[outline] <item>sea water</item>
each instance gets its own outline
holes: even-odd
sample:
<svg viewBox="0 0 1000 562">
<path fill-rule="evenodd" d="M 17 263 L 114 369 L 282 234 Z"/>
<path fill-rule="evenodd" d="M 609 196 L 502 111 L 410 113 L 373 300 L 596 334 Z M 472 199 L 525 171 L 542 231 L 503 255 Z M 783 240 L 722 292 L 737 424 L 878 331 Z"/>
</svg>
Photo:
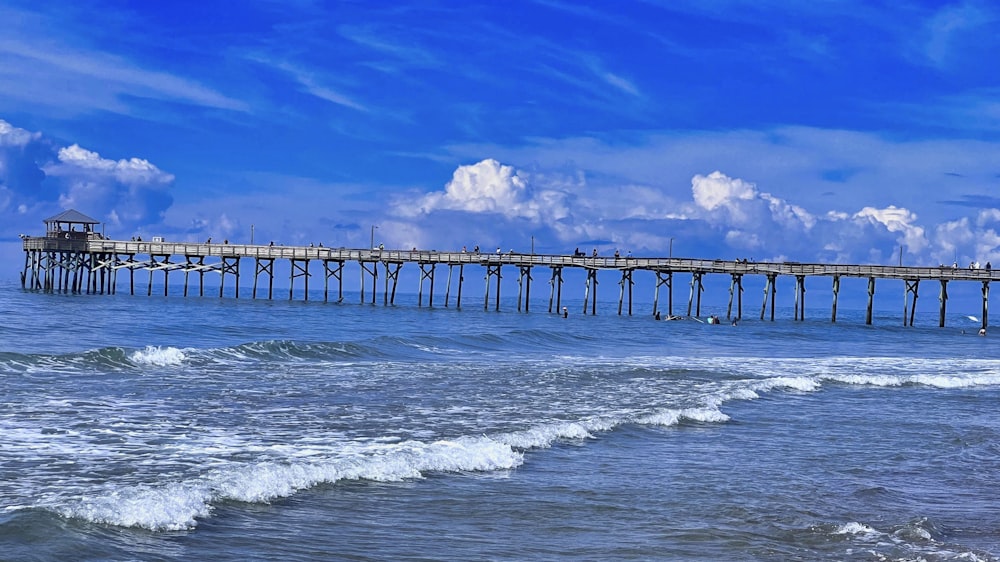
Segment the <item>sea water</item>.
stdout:
<svg viewBox="0 0 1000 562">
<path fill-rule="evenodd" d="M 395 306 L 362 304 L 356 293 L 339 302 L 323 302 L 323 293 L 278 300 L 208 297 L 44 294 L 4 285 L 0 295 L 0 560 L 1000 560 L 1000 414 L 1000 336 L 980 337 L 966 310 L 949 313 L 946 328 L 938 328 L 936 313 L 904 328 L 898 314 L 877 314 L 869 327 L 862 312 L 840 310 L 836 324 L 819 317 L 796 322 L 788 309 L 773 322 L 746 315 L 738 325 L 711 325 L 696 319 L 655 321 L 647 304 L 628 317 L 603 301 L 596 316 L 583 315 L 578 301 L 567 318 L 548 313 L 542 301 L 519 313 L 516 301 L 504 300 L 499 313 L 481 303 L 419 306 L 412 295 L 400 295 Z"/>
</svg>

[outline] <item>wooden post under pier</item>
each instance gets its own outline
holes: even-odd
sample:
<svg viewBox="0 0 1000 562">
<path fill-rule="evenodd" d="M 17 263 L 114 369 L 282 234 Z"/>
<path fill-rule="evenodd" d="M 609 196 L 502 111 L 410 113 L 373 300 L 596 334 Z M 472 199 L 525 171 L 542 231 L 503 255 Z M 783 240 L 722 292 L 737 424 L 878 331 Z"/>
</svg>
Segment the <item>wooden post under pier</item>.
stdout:
<svg viewBox="0 0 1000 562">
<path fill-rule="evenodd" d="M 840 275 L 834 275 L 832 285 L 832 302 L 831 319 L 831 323 L 836 323 L 837 311 L 839 288 L 840 290 Z"/>
<path fill-rule="evenodd" d="M 912 280 L 904 279 L 905 288 L 904 303 L 904 311 L 903 326 L 913 326 L 918 294 L 919 279 Z M 913 298 L 912 306 L 909 311 L 909 316 L 907 320 L 908 297 L 912 292 Z"/>
<path fill-rule="evenodd" d="M 700 310 L 701 306 L 701 296 L 704 289 L 702 280 L 703 272 L 699 271 L 692 271 L 692 278 L 690 284 L 689 300 L 687 310 L 687 316 L 691 316 L 692 306 L 692 301 L 696 300 L 696 305 L 695 316 L 700 318 L 701 314 Z"/>
<path fill-rule="evenodd" d="M 794 296 L 795 304 L 795 321 L 804 321 L 805 317 L 805 275 L 796 275 L 795 298 Z"/>
<path fill-rule="evenodd" d="M 660 286 L 666 284 L 668 288 L 668 318 L 672 316 L 672 271 L 667 271 L 655 270 L 656 278 L 656 283 L 654 291 L 653 313 L 654 319 L 658 314 L 658 299 Z M 667 277 L 664 277 L 664 272 Z"/>
<path fill-rule="evenodd" d="M 743 291 L 742 282 L 742 274 L 733 273 L 731 278 L 731 282 L 729 290 L 729 298 L 726 317 L 730 320 L 731 316 L 734 292 L 737 300 L 737 320 L 742 319 L 742 295 Z"/>
<path fill-rule="evenodd" d="M 596 310 L 597 288 L 598 283 L 597 274 L 597 269 L 593 268 L 586 268 L 587 275 L 583 307 L 583 314 L 586 315 L 588 306 L 588 299 L 590 295 L 591 283 L 593 286 L 593 298 L 590 302 L 591 308 L 591 315 L 596 315 Z"/>
<path fill-rule="evenodd" d="M 873 299 L 875 292 L 875 277 L 869 277 L 868 282 L 868 292 L 867 290 L 868 298 L 866 312 L 866 325 L 872 325 Z"/>
<path fill-rule="evenodd" d="M 551 269 L 550 290 L 550 294 L 548 312 L 553 313 L 553 296 L 556 299 L 555 306 L 557 313 L 560 309 L 561 301 L 561 287 L 563 282 L 562 275 L 562 266 L 552 266 Z"/>
<path fill-rule="evenodd" d="M 372 292 L 371 304 L 375 304 L 378 270 L 378 262 L 373 259 L 359 261 L 361 278 L 360 300 L 363 305 L 366 301 L 365 294 L 366 274 L 371 276 L 372 281 L 371 286 L 371 294 Z"/>
<path fill-rule="evenodd" d="M 761 310 L 760 319 L 764 320 L 768 302 L 769 295 L 771 308 L 770 320 L 773 322 L 775 318 L 776 283 L 777 277 L 777 273 L 768 273 L 766 276 L 766 284 L 764 290 L 764 298 Z"/>
<path fill-rule="evenodd" d="M 293 300 L 294 284 L 296 277 L 304 277 L 304 300 L 308 301 L 309 283 L 309 273 L 308 268 L 310 259 L 300 259 L 294 257 L 290 259 L 290 273 L 289 296 L 289 300 Z M 374 298 L 374 280 L 373 282 L 373 300 Z M 363 277 L 364 272 L 361 273 Z"/>
<path fill-rule="evenodd" d="M 433 291 L 434 283 L 435 263 L 422 263 L 418 263 L 420 270 L 420 277 L 418 289 L 418 307 L 422 306 L 423 284 L 425 279 L 429 280 L 429 286 L 430 290 L 429 295 L 429 306 L 433 307 Z"/>
<path fill-rule="evenodd" d="M 485 289 L 484 304 L 484 310 L 488 310 L 489 306 L 490 283 L 494 276 L 496 279 L 496 293 L 495 310 L 499 312 L 500 302 L 500 284 L 502 276 L 501 271 L 502 264 L 498 262 L 498 264 L 486 263 Z"/>
<path fill-rule="evenodd" d="M 531 275 L 531 265 L 519 265 L 518 292 L 518 311 L 521 312 L 522 300 L 522 285 L 524 288 L 524 311 L 529 312 L 530 293 Z"/>
<path fill-rule="evenodd" d="M 328 286 L 329 278 L 332 276 L 338 280 L 338 302 L 343 302 L 343 276 L 344 260 L 334 260 L 326 259 L 322 262 L 324 263 L 324 274 L 325 278 L 324 287 L 324 300 L 328 300 Z M 338 265 L 334 268 L 330 267 L 330 263 L 335 263 Z M 271 297 L 271 289 L 269 286 L 269 300 Z"/>
<path fill-rule="evenodd" d="M 222 256 L 219 269 L 220 273 L 220 297 L 223 297 L 223 288 L 225 276 L 228 274 L 232 275 L 234 279 L 234 288 L 235 298 L 239 298 L 239 280 L 240 258 L 235 256 Z M 305 287 L 306 285 L 306 293 L 308 296 L 308 261 L 306 259 L 304 269 L 306 272 Z"/>
<path fill-rule="evenodd" d="M 448 275 L 446 285 L 445 301 L 444 304 L 445 308 L 448 308 L 449 304 L 450 292 L 452 281 L 453 269 L 456 264 L 448 263 Z"/>
<path fill-rule="evenodd" d="M 385 262 L 386 283 L 386 287 L 388 290 L 388 284 L 391 278 L 392 284 L 392 288 L 388 295 L 388 301 L 386 302 L 384 295 L 384 305 L 395 305 L 395 296 L 398 284 L 399 274 L 403 264 L 402 262 Z M 392 265 L 393 269 L 390 269 L 390 265 Z"/>
<path fill-rule="evenodd" d="M 274 260 L 274 258 L 265 258 L 255 257 L 255 271 L 252 290 L 252 298 L 256 300 L 257 296 L 258 278 L 261 273 L 267 274 L 268 278 L 268 298 L 270 301 L 273 297 Z M 328 282 L 329 275 L 325 278 Z"/>
<path fill-rule="evenodd" d="M 982 322 L 981 327 L 984 331 L 988 325 L 988 309 L 989 287 L 989 280 L 982 281 Z"/>
<path fill-rule="evenodd" d="M 947 291 L 947 285 L 948 281 L 944 279 L 940 279 L 939 308 L 939 327 L 945 327 L 946 303 L 948 298 Z"/>
<path fill-rule="evenodd" d="M 628 315 L 632 317 L 632 292 L 634 283 L 632 277 L 633 269 L 622 269 L 622 278 L 620 282 L 620 293 L 618 307 L 618 315 L 621 316 L 623 308 L 623 301 L 626 285 L 628 288 Z"/>
</svg>

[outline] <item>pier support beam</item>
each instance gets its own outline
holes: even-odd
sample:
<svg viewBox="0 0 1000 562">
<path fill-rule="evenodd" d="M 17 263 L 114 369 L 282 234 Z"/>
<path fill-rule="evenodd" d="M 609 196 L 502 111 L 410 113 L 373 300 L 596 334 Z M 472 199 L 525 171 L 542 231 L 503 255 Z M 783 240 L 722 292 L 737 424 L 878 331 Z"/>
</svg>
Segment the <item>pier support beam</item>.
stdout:
<svg viewBox="0 0 1000 562">
<path fill-rule="evenodd" d="M 529 313 L 530 290 L 530 286 L 532 278 L 531 273 L 532 265 L 519 265 L 518 292 L 518 311 L 521 312 L 522 300 L 522 286 L 524 289 L 524 311 Z"/>
<path fill-rule="evenodd" d="M 136 260 L 134 259 L 134 255 L 131 255 L 128 261 L 129 265 L 128 269 L 130 274 L 130 295 L 134 296 L 135 292 L 135 266 Z M 93 281 L 92 288 L 92 292 L 96 293 L 96 288 L 97 284 L 95 275 Z"/>
<path fill-rule="evenodd" d="M 495 265 L 487 263 L 486 266 L 485 287 L 484 310 L 488 310 L 489 306 L 490 283 L 494 276 L 496 279 L 495 311 L 499 311 L 500 303 L 501 272 L 502 264 L 498 263 Z"/>
<path fill-rule="evenodd" d="M 112 290 L 113 294 L 117 294 L 117 273 L 121 263 L 121 260 L 117 253 L 113 254 L 104 254 L 110 260 L 107 265 L 111 268 L 112 284 Z M 90 273 L 88 270 L 88 277 Z"/>
<path fill-rule="evenodd" d="M 729 290 L 729 299 L 727 309 L 727 319 L 731 319 L 732 307 L 734 295 L 734 292 L 737 300 L 737 320 L 742 320 L 742 295 L 743 291 L 742 282 L 742 274 L 733 273 L 732 275 L 731 284 Z"/>
<path fill-rule="evenodd" d="M 915 312 L 918 295 L 919 280 L 908 280 L 904 279 L 905 286 L 904 303 L 904 309 L 903 326 L 913 326 Z M 907 320 L 907 312 L 909 296 L 912 292 L 913 300 L 912 307 L 909 311 L 909 317 Z"/>
<path fill-rule="evenodd" d="M 375 261 L 359 261 L 361 278 L 360 299 L 361 303 L 365 304 L 365 286 L 367 278 L 366 274 L 371 276 L 371 291 L 372 295 L 371 300 L 371 304 L 375 304 L 376 296 L 376 288 L 378 272 L 377 267 L 379 262 Z"/>
<path fill-rule="evenodd" d="M 25 255 L 25 259 L 24 268 L 20 275 L 22 290 L 26 289 L 26 280 L 27 274 L 29 270 L 30 252 L 29 250 L 24 250 Z"/>
<path fill-rule="evenodd" d="M 453 272 L 454 266 L 460 264 L 448 264 L 448 274 L 446 286 L 445 301 L 444 306 L 449 308 L 450 290 L 452 282 Z"/>
<path fill-rule="evenodd" d="M 591 291 L 591 285 L 593 285 L 593 299 L 591 302 L 591 315 L 596 315 L 596 298 L 598 280 L 597 279 L 597 269 L 587 268 L 587 275 L 583 307 L 583 314 L 586 315 Z"/>
<path fill-rule="evenodd" d="M 387 261 L 384 262 L 385 272 L 385 289 L 383 302 L 384 306 L 394 305 L 394 300 L 398 283 L 399 272 L 402 266 L 402 262 L 395 262 L 391 263 Z M 391 292 L 389 289 L 390 279 L 392 282 Z M 433 281 L 431 289 L 433 292 Z M 391 270 L 390 266 L 394 266 Z"/>
<path fill-rule="evenodd" d="M 429 306 L 433 308 L 433 297 L 434 277 L 436 264 L 432 263 L 418 263 L 420 270 L 420 277 L 418 289 L 418 307 L 422 306 L 422 294 L 423 284 L 425 279 L 429 280 Z"/>
<path fill-rule="evenodd" d="M 866 314 L 866 325 L 872 325 L 873 298 L 875 293 L 875 277 L 869 277 L 868 282 L 868 296 Z"/>
<path fill-rule="evenodd" d="M 324 260 L 324 301 L 327 302 L 328 300 L 329 280 L 331 276 L 337 279 L 338 283 L 338 302 L 343 302 L 343 275 L 344 261 L 340 260 Z M 335 268 L 331 268 L 331 263 L 337 264 Z M 271 297 L 269 286 L 269 300 Z"/>
<path fill-rule="evenodd" d="M 259 274 L 264 273 L 268 275 L 268 299 L 271 300 L 273 298 L 274 260 L 273 258 L 259 258 L 255 258 L 255 270 L 252 293 L 252 298 L 256 300 L 257 292 Z"/>
<path fill-rule="evenodd" d="M 990 281 L 987 280 L 982 282 L 982 296 L 983 300 L 982 309 L 982 323 L 981 328 L 984 330 L 988 327 L 988 307 L 989 289 L 989 285 Z"/>
<path fill-rule="evenodd" d="M 654 291 L 653 314 L 655 319 L 659 313 L 658 306 L 658 298 L 660 286 L 665 284 L 668 288 L 668 318 L 672 316 L 672 271 L 665 272 L 657 270 L 655 271 L 657 279 Z"/>
<path fill-rule="evenodd" d="M 768 302 L 768 298 L 770 295 L 770 307 L 771 305 L 770 320 L 773 322 L 775 318 L 776 285 L 777 274 L 771 273 L 766 275 L 766 284 L 764 290 L 764 298 L 761 310 L 760 319 L 764 320 Z"/>
<path fill-rule="evenodd" d="M 831 319 L 831 323 L 836 323 L 837 311 L 838 299 L 840 284 L 840 275 L 833 275 L 832 294 L 832 302 Z"/>
<path fill-rule="evenodd" d="M 555 306 L 557 313 L 560 309 L 561 301 L 561 287 L 563 282 L 562 275 L 562 266 L 551 266 L 551 278 L 549 282 L 550 286 L 550 295 L 548 311 L 549 313 L 553 313 L 553 297 L 555 297 Z"/>
<path fill-rule="evenodd" d="M 805 280 L 805 275 L 796 275 L 795 298 L 794 296 L 795 306 L 795 321 L 804 321 L 805 305 L 805 288 L 804 284 Z"/>
<path fill-rule="evenodd" d="M 628 315 L 632 317 L 632 295 L 634 282 L 633 281 L 633 269 L 624 269 L 622 272 L 622 278 L 620 282 L 620 294 L 618 306 L 618 315 L 622 316 L 623 302 L 626 287 L 627 285 L 628 299 Z"/>
<path fill-rule="evenodd" d="M 221 259 L 220 268 L 220 284 L 219 293 L 220 299 L 223 295 L 223 291 L 226 275 L 229 274 L 233 275 L 234 279 L 235 293 L 235 298 L 239 298 L 239 268 L 240 258 L 223 256 Z M 307 283 L 307 291 L 308 289 L 308 281 Z"/>
<path fill-rule="evenodd" d="M 946 307 L 946 303 L 948 298 L 947 287 L 948 280 L 942 279 L 940 281 L 941 286 L 939 296 L 939 327 L 945 327 Z"/>
<path fill-rule="evenodd" d="M 147 296 L 151 296 L 151 292 L 155 270 L 163 269 L 164 273 L 164 296 L 167 296 L 167 275 L 171 264 L 169 260 L 171 255 L 165 255 L 160 254 L 156 255 L 150 255 L 150 260 L 147 266 L 148 274 L 148 279 Z M 100 290 L 102 295 L 104 292 L 104 277 L 103 272 L 100 276 L 101 285 Z M 157 261 L 159 257 L 161 261 Z"/>
<path fill-rule="evenodd" d="M 701 295 L 704 290 L 702 280 L 703 272 L 693 270 L 690 285 L 691 289 L 689 295 L 689 300 L 687 310 L 687 316 L 691 316 L 693 300 L 697 299 L 697 305 L 695 313 L 696 318 L 700 316 Z"/>
<path fill-rule="evenodd" d="M 289 261 L 291 262 L 290 271 L 289 300 L 293 300 L 294 282 L 296 277 L 304 277 L 304 300 L 308 301 L 309 285 L 309 273 L 308 268 L 310 259 L 299 259 L 293 258 Z"/>
</svg>

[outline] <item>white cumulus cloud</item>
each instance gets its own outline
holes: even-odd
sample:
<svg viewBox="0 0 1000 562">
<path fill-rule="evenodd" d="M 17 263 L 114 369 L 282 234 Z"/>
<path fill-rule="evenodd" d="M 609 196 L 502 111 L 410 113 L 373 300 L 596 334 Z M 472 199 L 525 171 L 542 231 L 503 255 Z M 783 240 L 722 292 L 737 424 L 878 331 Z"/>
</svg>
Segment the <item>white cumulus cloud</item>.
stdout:
<svg viewBox="0 0 1000 562">
<path fill-rule="evenodd" d="M 97 152 L 90 151 L 73 144 L 72 146 L 60 149 L 58 155 L 59 161 L 68 166 L 64 168 L 55 167 L 50 169 L 56 175 L 71 173 L 70 167 L 93 171 L 107 175 L 122 183 L 131 185 L 150 184 L 169 184 L 174 180 L 174 176 L 161 170 L 147 160 L 138 158 L 124 159 L 116 161 L 102 158 Z"/>
<path fill-rule="evenodd" d="M 900 234 L 899 242 L 907 246 L 910 252 L 917 253 L 926 248 L 928 244 L 923 227 L 916 225 L 917 215 L 904 208 L 899 208 L 891 205 L 886 208 L 878 209 L 871 207 L 865 207 L 853 215 L 853 219 L 873 225 L 882 225 L 888 232 Z"/>
<path fill-rule="evenodd" d="M 0 147 L 19 146 L 24 146 L 34 140 L 40 139 L 40 133 L 32 133 L 26 130 L 14 126 L 0 118 Z"/>
<path fill-rule="evenodd" d="M 475 164 L 459 166 L 443 191 L 432 192 L 420 197 L 416 202 L 401 202 L 396 208 L 398 213 L 404 215 L 427 214 L 440 210 L 463 211 L 474 213 L 496 213 L 512 219 L 518 218 L 536 221 L 546 218 L 558 220 L 568 215 L 565 192 L 551 189 L 533 189 L 526 178 L 511 166 L 504 165 L 493 159 L 485 159 Z"/>
<path fill-rule="evenodd" d="M 697 175 L 692 179 L 692 191 L 695 203 L 704 209 L 710 211 L 722 207 L 735 207 L 738 201 L 747 201 L 755 199 L 758 194 L 755 185 L 737 178 L 731 178 L 716 170 L 707 176 Z"/>
<path fill-rule="evenodd" d="M 759 191 L 754 183 L 738 178 L 732 178 L 719 171 L 715 171 L 706 176 L 698 174 L 691 179 L 693 200 L 699 209 L 709 212 L 703 217 L 716 222 L 727 223 L 737 226 L 759 227 L 772 222 L 791 229 L 808 230 L 815 225 L 816 219 L 802 207 L 791 204 L 768 193 Z"/>
</svg>

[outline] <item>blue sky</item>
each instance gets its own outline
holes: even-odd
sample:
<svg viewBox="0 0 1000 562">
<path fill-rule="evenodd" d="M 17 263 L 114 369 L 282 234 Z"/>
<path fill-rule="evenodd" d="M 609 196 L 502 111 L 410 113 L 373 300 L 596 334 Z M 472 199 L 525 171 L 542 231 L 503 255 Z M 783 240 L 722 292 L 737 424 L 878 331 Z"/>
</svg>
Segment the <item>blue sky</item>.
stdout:
<svg viewBox="0 0 1000 562">
<path fill-rule="evenodd" d="M 895 264 L 924 264 L 1000 260 L 1000 7 L 985 0 L 949 3 L 711 1 L 689 2 L 329 2 L 295 1 L 138 3 L 105 1 L 47 2 L 0 0 L 0 182 L 2 278 L 14 279 L 22 264 L 18 233 L 42 233 L 42 219 L 71 207 L 99 219 L 113 238 L 160 235 L 172 240 L 224 239 L 259 242 L 365 247 L 371 235 L 388 247 L 515 249 L 564 254 L 577 248 L 689 257 Z"/>
</svg>

